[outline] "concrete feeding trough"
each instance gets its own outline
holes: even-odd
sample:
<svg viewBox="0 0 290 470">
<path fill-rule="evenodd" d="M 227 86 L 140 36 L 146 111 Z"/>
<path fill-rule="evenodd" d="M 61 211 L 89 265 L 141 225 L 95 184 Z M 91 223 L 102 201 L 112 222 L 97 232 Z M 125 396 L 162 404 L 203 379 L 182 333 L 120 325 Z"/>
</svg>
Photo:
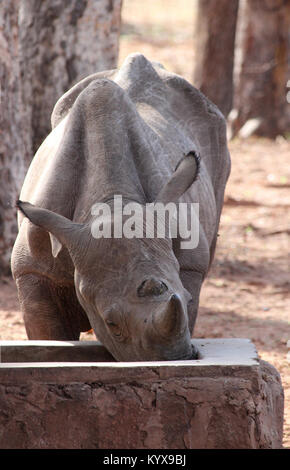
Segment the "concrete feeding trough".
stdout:
<svg viewBox="0 0 290 470">
<path fill-rule="evenodd" d="M 192 342 L 199 352 L 198 360 L 158 362 L 116 362 L 99 342 L 91 341 L 68 342 L 50 341 L 0 341 L 1 364 L 0 369 L 0 448 L 86 448 L 123 449 L 268 448 L 280 448 L 282 444 L 283 418 L 283 390 L 279 374 L 274 367 L 258 358 L 254 345 L 247 339 L 196 339 Z"/>
</svg>

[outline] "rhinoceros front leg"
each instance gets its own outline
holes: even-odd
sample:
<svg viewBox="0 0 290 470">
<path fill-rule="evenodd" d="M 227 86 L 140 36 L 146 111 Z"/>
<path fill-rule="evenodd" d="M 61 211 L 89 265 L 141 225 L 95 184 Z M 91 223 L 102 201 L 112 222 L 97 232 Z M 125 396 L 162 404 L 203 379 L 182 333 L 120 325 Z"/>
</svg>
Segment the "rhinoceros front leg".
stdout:
<svg viewBox="0 0 290 470">
<path fill-rule="evenodd" d="M 183 285 L 191 295 L 192 299 L 188 304 L 188 309 L 189 331 L 192 336 L 195 324 L 198 311 L 199 303 L 200 291 L 203 281 L 203 277 L 201 273 L 195 271 L 180 269 L 180 277 Z"/>
<path fill-rule="evenodd" d="M 45 278 L 32 274 L 27 274 L 16 279 L 20 304 L 23 315 L 27 335 L 30 340 L 78 340 L 81 331 L 86 331 L 91 328 L 90 324 L 76 297 L 74 286 L 60 286 Z"/>
</svg>

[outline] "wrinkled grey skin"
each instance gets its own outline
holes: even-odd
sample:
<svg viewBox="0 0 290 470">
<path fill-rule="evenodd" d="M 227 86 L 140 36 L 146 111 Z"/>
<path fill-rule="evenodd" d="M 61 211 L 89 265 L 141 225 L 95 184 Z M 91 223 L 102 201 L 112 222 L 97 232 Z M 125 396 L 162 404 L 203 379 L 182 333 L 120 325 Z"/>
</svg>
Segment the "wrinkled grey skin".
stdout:
<svg viewBox="0 0 290 470">
<path fill-rule="evenodd" d="M 160 64 L 150 62 L 139 53 L 128 56 L 121 69 L 92 75 L 75 86 L 57 102 L 52 117 L 53 129 L 34 157 L 21 192 L 19 206 L 19 232 L 12 254 L 12 271 L 17 284 L 28 339 L 77 340 L 81 331 L 93 328 L 98 338 L 117 360 L 126 361 L 188 359 L 192 354 L 190 342 L 198 309 L 200 288 L 213 258 L 225 187 L 230 170 L 230 159 L 227 147 L 225 121 L 220 111 L 198 91 L 182 78 L 165 70 Z M 107 201 L 111 204 L 114 194 L 122 194 L 125 203 L 135 201 L 142 203 L 157 201 L 200 202 L 199 244 L 195 250 L 181 250 L 179 239 L 94 239 L 91 234 L 91 225 L 95 219 L 90 210 L 96 202 Z M 195 151 L 201 155 L 200 174 L 195 182 L 196 162 L 192 156 L 183 157 L 190 151 Z"/>
</svg>

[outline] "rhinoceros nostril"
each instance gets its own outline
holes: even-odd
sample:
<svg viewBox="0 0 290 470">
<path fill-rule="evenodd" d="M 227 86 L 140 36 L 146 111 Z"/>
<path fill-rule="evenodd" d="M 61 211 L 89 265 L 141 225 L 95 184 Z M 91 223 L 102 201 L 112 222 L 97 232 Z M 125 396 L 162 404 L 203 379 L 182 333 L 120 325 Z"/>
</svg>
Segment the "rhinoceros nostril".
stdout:
<svg viewBox="0 0 290 470">
<path fill-rule="evenodd" d="M 150 278 L 145 280 L 144 280 L 137 289 L 137 293 L 139 297 L 153 296 L 157 296 L 161 295 L 168 290 L 168 288 L 166 284 L 162 281 L 154 278 Z"/>
</svg>

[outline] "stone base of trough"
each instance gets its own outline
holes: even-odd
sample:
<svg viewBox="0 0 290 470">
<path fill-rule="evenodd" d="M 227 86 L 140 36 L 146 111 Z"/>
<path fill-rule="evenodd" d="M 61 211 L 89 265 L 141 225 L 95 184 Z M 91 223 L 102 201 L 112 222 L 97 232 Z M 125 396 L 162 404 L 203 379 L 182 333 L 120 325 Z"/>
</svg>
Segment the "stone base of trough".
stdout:
<svg viewBox="0 0 290 470">
<path fill-rule="evenodd" d="M 283 410 L 283 391 L 279 374 L 274 367 L 258 358 L 253 344 L 248 339 L 206 339 L 192 341 L 199 350 L 199 360 L 170 362 L 116 363 L 98 342 L 50 342 L 46 341 L 0 342 L 1 351 L 0 380 L 0 448 L 60 448 L 153 449 L 280 448 L 282 444 Z"/>
</svg>

